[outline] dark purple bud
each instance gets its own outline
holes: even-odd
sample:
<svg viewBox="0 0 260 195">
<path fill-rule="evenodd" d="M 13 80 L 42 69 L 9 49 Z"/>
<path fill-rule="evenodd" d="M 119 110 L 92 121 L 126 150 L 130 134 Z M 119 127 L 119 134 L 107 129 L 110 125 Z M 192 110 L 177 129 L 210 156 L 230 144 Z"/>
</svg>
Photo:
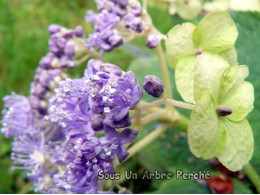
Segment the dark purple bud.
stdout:
<svg viewBox="0 0 260 195">
<path fill-rule="evenodd" d="M 122 6 L 127 6 L 129 2 L 128 0 L 119 0 L 116 2 Z"/>
<path fill-rule="evenodd" d="M 53 53 L 49 53 L 44 57 L 42 58 L 40 62 L 40 66 L 45 69 L 49 69 L 51 67 L 52 61 L 53 60 L 55 56 L 54 57 Z"/>
<path fill-rule="evenodd" d="M 133 20 L 135 17 L 133 14 L 130 13 L 128 14 L 124 17 L 125 28 L 130 28 Z"/>
<path fill-rule="evenodd" d="M 148 75 L 144 77 L 143 87 L 148 94 L 152 96 L 157 98 L 161 96 L 163 94 L 164 90 L 164 82 L 159 78 L 155 76 L 151 75 Z"/>
<path fill-rule="evenodd" d="M 59 46 L 58 48 L 54 40 L 50 39 L 49 42 L 48 41 L 50 51 L 54 53 L 58 53 L 60 51 Z"/>
<path fill-rule="evenodd" d="M 79 37 L 83 37 L 84 33 L 84 31 L 82 27 L 83 26 L 77 26 L 74 31 L 75 36 Z"/>
<path fill-rule="evenodd" d="M 108 42 L 114 47 L 116 47 L 120 46 L 123 42 L 123 40 L 121 36 L 117 34 L 114 34 L 114 35 L 108 38 Z"/>
<path fill-rule="evenodd" d="M 103 126 L 104 116 L 101 114 L 94 114 L 91 121 L 91 126 L 93 130 L 98 131 L 103 129 L 104 128 Z"/>
<path fill-rule="evenodd" d="M 124 16 L 127 12 L 127 11 L 126 7 L 117 6 L 113 9 L 115 9 L 116 14 L 120 16 Z"/>
<path fill-rule="evenodd" d="M 35 109 L 40 109 L 41 107 L 41 100 L 36 96 L 30 96 L 29 100 L 30 102 L 31 107 Z"/>
<path fill-rule="evenodd" d="M 36 83 L 32 85 L 31 86 L 31 93 L 39 97 L 44 97 L 44 96 L 48 90 L 48 88 L 47 88 L 41 84 L 40 83 Z"/>
<path fill-rule="evenodd" d="M 74 57 L 76 53 L 74 44 L 72 43 L 67 43 L 64 49 L 64 52 L 67 57 L 71 59 L 72 58 Z"/>
<path fill-rule="evenodd" d="M 204 52 L 200 50 L 199 50 L 197 52 L 196 50 L 196 55 L 200 55 Z"/>
<path fill-rule="evenodd" d="M 138 17 L 142 15 L 142 7 L 139 5 L 133 5 L 131 8 L 131 14 L 132 12 L 135 16 L 139 16 Z"/>
<path fill-rule="evenodd" d="M 54 34 L 60 32 L 61 28 L 60 26 L 55 24 L 51 24 L 48 28 L 48 30 L 50 34 Z"/>
<path fill-rule="evenodd" d="M 113 48 L 111 45 L 104 42 L 100 44 L 100 48 L 105 51 L 108 52 L 114 49 Z"/>
<path fill-rule="evenodd" d="M 74 31 L 72 30 L 67 30 L 63 35 L 63 36 L 65 39 L 69 39 L 73 37 L 74 33 Z"/>
<path fill-rule="evenodd" d="M 220 107 L 216 109 L 216 111 L 219 117 L 220 116 L 227 116 L 231 114 L 232 114 L 233 111 L 231 109 L 222 107 L 223 108 Z"/>
<path fill-rule="evenodd" d="M 146 43 L 147 47 L 152 49 L 153 48 L 157 47 L 160 42 L 160 40 L 158 36 L 153 34 L 149 34 L 147 38 L 147 42 Z"/>
<path fill-rule="evenodd" d="M 54 40 L 56 40 L 56 45 L 60 48 L 64 48 L 67 42 L 68 41 L 64 38 L 62 37 L 58 37 Z"/>
<path fill-rule="evenodd" d="M 141 33 L 143 29 L 143 22 L 141 18 L 137 17 L 135 17 L 132 24 L 130 28 L 134 31 L 138 33 Z"/>
</svg>

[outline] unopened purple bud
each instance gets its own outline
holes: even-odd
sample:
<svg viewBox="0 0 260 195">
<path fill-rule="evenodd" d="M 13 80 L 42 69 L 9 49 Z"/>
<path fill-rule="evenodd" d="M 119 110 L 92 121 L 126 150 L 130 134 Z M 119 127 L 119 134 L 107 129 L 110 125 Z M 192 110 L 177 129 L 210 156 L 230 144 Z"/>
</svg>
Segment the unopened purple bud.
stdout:
<svg viewBox="0 0 260 195">
<path fill-rule="evenodd" d="M 105 51 L 108 52 L 114 49 L 113 48 L 111 45 L 104 42 L 100 44 L 100 48 Z"/>
<path fill-rule="evenodd" d="M 159 45 L 160 41 L 160 40 L 157 35 L 151 34 L 149 34 L 147 38 L 147 42 L 146 43 L 148 48 L 152 48 L 150 49 L 157 47 Z"/>
<path fill-rule="evenodd" d="M 142 15 L 142 7 L 139 5 L 133 5 L 131 8 L 131 14 L 132 12 L 135 16 L 139 16 L 138 17 Z"/>
<path fill-rule="evenodd" d="M 75 36 L 79 37 L 83 37 L 84 33 L 84 31 L 82 27 L 83 26 L 77 26 L 74 31 Z"/>
<path fill-rule="evenodd" d="M 64 50 L 65 55 L 69 58 L 73 58 L 74 57 L 76 53 L 74 44 L 72 43 L 67 43 Z"/>
<path fill-rule="evenodd" d="M 135 17 L 134 15 L 130 13 L 131 14 L 127 14 L 124 18 L 125 28 L 130 28 L 133 20 Z"/>
<path fill-rule="evenodd" d="M 50 39 L 48 43 L 49 43 L 49 47 L 50 51 L 54 53 L 58 53 L 59 51 L 59 49 L 56 44 L 54 40 Z"/>
<path fill-rule="evenodd" d="M 115 9 L 116 14 L 120 16 L 122 16 L 126 15 L 127 11 L 126 7 L 124 7 L 116 6 Z"/>
<path fill-rule="evenodd" d="M 132 24 L 130 28 L 134 31 L 138 33 L 141 33 L 143 29 L 143 22 L 141 18 L 137 17 L 135 17 Z"/>
<path fill-rule="evenodd" d="M 40 66 L 45 69 L 49 69 L 51 67 L 52 61 L 53 60 L 55 56 L 54 57 L 53 53 L 48 53 L 47 55 L 40 60 Z"/>
<path fill-rule="evenodd" d="M 60 32 L 61 28 L 60 26 L 55 24 L 51 24 L 48 28 L 48 30 L 50 34 L 54 34 Z"/>
<path fill-rule="evenodd" d="M 117 3 L 118 3 L 122 6 L 127 6 L 129 2 L 128 0 L 118 0 Z"/>
<path fill-rule="evenodd" d="M 30 102 L 31 107 L 35 109 L 40 109 L 41 107 L 40 99 L 36 96 L 30 96 L 29 100 Z"/>
<path fill-rule="evenodd" d="M 161 96 L 163 94 L 164 90 L 164 82 L 159 78 L 155 76 L 151 75 L 148 75 L 144 77 L 143 87 L 148 94 L 152 96 L 157 98 Z"/>
<path fill-rule="evenodd" d="M 101 114 L 94 114 L 91 121 L 91 126 L 93 130 L 98 131 L 103 129 L 104 128 L 103 126 L 104 116 Z"/>
<path fill-rule="evenodd" d="M 63 36 L 65 39 L 69 39 L 73 37 L 74 33 L 74 31 L 72 30 L 67 30 L 63 35 Z"/>
<path fill-rule="evenodd" d="M 108 42 L 114 47 L 116 47 L 120 46 L 123 42 L 123 40 L 121 36 L 117 34 L 114 34 L 114 35 L 108 38 Z"/>
<path fill-rule="evenodd" d="M 233 111 L 231 109 L 222 107 L 220 107 L 216 109 L 218 116 L 227 116 L 231 114 L 232 114 Z"/>
</svg>

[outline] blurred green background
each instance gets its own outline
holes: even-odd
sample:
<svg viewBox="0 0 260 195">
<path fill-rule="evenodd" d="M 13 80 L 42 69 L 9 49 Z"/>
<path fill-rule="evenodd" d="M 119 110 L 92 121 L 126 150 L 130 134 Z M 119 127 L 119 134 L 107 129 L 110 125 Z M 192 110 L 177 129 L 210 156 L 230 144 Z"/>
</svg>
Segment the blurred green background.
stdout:
<svg viewBox="0 0 260 195">
<path fill-rule="evenodd" d="M 94 0 L 1 0 L 0 2 L 0 99 L 14 91 L 19 94 L 28 95 L 29 91 L 29 86 L 33 79 L 34 73 L 39 61 L 48 51 L 48 43 L 49 35 L 46 28 L 53 23 L 59 24 L 72 29 L 80 23 L 88 34 L 92 31 L 92 27 L 84 21 L 85 12 L 89 9 L 95 9 Z M 219 173 L 215 168 L 207 162 L 198 159 L 194 160 L 193 155 L 188 151 L 187 140 L 178 132 L 166 134 L 167 139 L 159 139 L 150 147 L 148 147 L 134 159 L 129 161 L 126 167 L 122 166 L 122 170 L 126 168 L 130 169 L 137 169 L 142 172 L 145 168 L 150 170 L 155 169 L 166 171 L 171 171 L 180 168 L 190 171 L 209 168 L 218 175 Z M 253 128 L 256 142 L 254 155 L 252 163 L 260 174 L 260 143 L 258 143 L 260 136 L 258 129 L 260 126 L 260 106 L 258 100 L 260 93 L 260 62 L 256 59 L 260 52 L 260 14 L 252 13 L 239 13 L 231 12 L 231 15 L 235 21 L 240 34 L 238 40 L 237 45 L 240 63 L 249 65 L 250 69 L 250 75 L 249 80 L 254 83 L 256 94 L 256 101 L 254 110 L 249 117 L 250 122 Z M 158 74 L 158 69 L 149 68 L 152 64 L 155 68 L 157 62 L 153 55 L 152 51 L 145 48 L 145 39 L 139 38 L 131 43 L 117 49 L 105 56 L 110 62 L 116 64 L 125 69 L 132 64 L 132 69 L 135 69 L 143 63 L 150 66 L 146 68 L 139 69 L 139 75 L 151 73 Z M 0 193 L 32 193 L 30 190 L 31 185 L 26 178 L 22 171 L 11 170 L 10 151 L 11 140 L 6 138 L 0 133 Z M 161 181 L 154 181 L 146 183 L 142 181 L 138 183 L 125 184 L 136 188 L 135 192 L 153 191 L 160 193 L 209 193 L 208 187 L 189 181 L 187 183 L 180 181 L 173 183 Z M 157 28 L 165 34 L 175 25 L 184 21 L 177 16 L 173 17 L 168 15 L 166 7 L 162 4 L 158 4 L 154 7 L 149 7 L 149 11 Z M 234 179 L 235 189 L 235 193 L 250 193 L 255 190 L 250 181 L 241 182 Z M 70 72 L 77 77 L 81 76 L 85 67 L 83 66 Z M 153 129 L 153 124 L 145 130 L 139 137 L 146 135 L 147 131 Z M 0 110 L 2 110 L 3 104 L 0 100 Z M 161 147 L 164 147 L 164 152 L 161 153 Z M 191 22 L 197 23 L 199 18 Z M 177 94 L 177 99 L 180 98 Z"/>
</svg>

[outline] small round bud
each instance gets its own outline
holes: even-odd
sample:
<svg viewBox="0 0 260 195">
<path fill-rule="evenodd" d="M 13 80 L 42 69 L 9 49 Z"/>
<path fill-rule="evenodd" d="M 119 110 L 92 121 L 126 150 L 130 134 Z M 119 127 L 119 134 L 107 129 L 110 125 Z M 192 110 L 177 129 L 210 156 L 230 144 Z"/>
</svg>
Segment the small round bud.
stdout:
<svg viewBox="0 0 260 195">
<path fill-rule="evenodd" d="M 79 37 L 83 37 L 84 33 L 84 31 L 82 27 L 83 26 L 77 26 L 74 31 L 75 36 Z"/>
<path fill-rule="evenodd" d="M 55 24 L 51 24 L 48 28 L 48 30 L 50 34 L 54 34 L 60 32 L 61 28 L 60 26 Z"/>
<path fill-rule="evenodd" d="M 131 8 L 131 14 L 132 12 L 135 16 L 139 16 L 138 17 L 142 15 L 142 7 L 139 5 L 133 5 Z"/>
<path fill-rule="evenodd" d="M 67 57 L 71 59 L 72 58 L 75 56 L 76 52 L 74 44 L 70 42 L 68 42 L 65 47 L 64 52 Z"/>
<path fill-rule="evenodd" d="M 233 111 L 231 109 L 227 108 L 217 108 L 216 111 L 219 117 L 220 116 L 227 116 L 231 114 L 232 114 Z"/>
<path fill-rule="evenodd" d="M 158 36 L 153 34 L 149 34 L 147 38 L 147 42 L 146 43 L 147 47 L 152 49 L 153 48 L 157 47 L 159 45 L 160 41 L 159 37 Z"/>
<path fill-rule="evenodd" d="M 113 34 L 115 35 L 109 37 L 108 40 L 108 42 L 113 46 L 111 47 L 116 47 L 120 46 L 123 42 L 123 40 L 121 36 L 117 34 Z"/>
<path fill-rule="evenodd" d="M 143 87 L 146 92 L 150 95 L 154 97 L 159 97 L 163 94 L 164 90 L 164 82 L 159 78 L 155 76 L 151 75 L 148 75 L 144 77 Z"/>
</svg>

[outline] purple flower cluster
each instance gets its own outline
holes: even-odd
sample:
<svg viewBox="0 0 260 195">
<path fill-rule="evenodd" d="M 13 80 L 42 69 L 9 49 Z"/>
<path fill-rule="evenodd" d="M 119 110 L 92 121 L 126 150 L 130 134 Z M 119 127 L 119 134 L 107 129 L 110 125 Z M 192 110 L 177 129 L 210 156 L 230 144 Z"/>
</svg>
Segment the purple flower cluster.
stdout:
<svg viewBox="0 0 260 195">
<path fill-rule="evenodd" d="M 97 6 L 100 13 L 95 13 L 92 11 L 88 11 L 86 16 L 86 20 L 94 25 L 95 32 L 92 34 L 90 34 L 87 40 L 87 48 L 89 49 L 94 48 L 98 48 L 106 52 L 110 51 L 119 46 L 123 43 L 123 35 L 122 30 L 130 29 L 137 33 L 141 33 L 143 30 L 143 21 L 141 18 L 142 12 L 142 8 L 138 2 L 130 4 L 127 0 L 96 0 Z"/>
<path fill-rule="evenodd" d="M 129 110 L 135 106 L 140 100 L 142 96 L 142 92 L 141 88 L 137 83 L 134 73 L 130 72 L 124 72 L 118 67 L 112 64 L 104 63 L 99 60 L 91 60 L 89 62 L 83 78 L 74 80 L 68 79 L 64 81 L 60 82 L 59 86 L 56 90 L 56 96 L 53 98 L 52 105 L 49 110 L 49 114 L 46 118 L 54 122 L 58 122 L 61 126 L 66 127 L 71 124 L 80 126 L 91 119 L 91 123 L 92 127 L 95 131 L 104 130 L 108 133 L 113 133 L 115 129 L 129 127 L 131 123 L 129 116 Z"/>
<path fill-rule="evenodd" d="M 35 74 L 34 81 L 31 85 L 31 90 L 30 101 L 32 108 L 36 110 L 43 115 L 47 113 L 48 101 L 51 95 L 52 91 L 60 80 L 66 79 L 66 75 L 62 72 L 61 68 L 75 68 L 77 64 L 74 58 L 80 55 L 86 50 L 84 47 L 84 38 L 83 40 L 84 32 L 82 26 L 77 26 L 74 30 L 70 30 L 58 25 L 49 25 L 49 32 L 51 36 L 49 43 L 49 48 L 50 52 L 46 56 L 41 59 L 40 64 Z"/>
<path fill-rule="evenodd" d="M 140 87 L 137 83 L 135 75 L 131 72 L 124 72 L 119 68 L 112 64 L 104 63 L 98 60 L 90 60 L 83 78 L 77 79 L 68 79 L 60 81 L 54 90 L 55 93 L 46 98 L 47 91 L 45 94 L 47 104 L 48 112 L 40 112 L 34 107 L 32 99 L 35 95 L 36 91 L 34 84 L 38 84 L 49 89 L 53 81 L 58 82 L 57 75 L 60 75 L 60 69 L 45 69 L 41 67 L 37 70 L 34 83 L 32 85 L 32 94 L 30 99 L 21 95 L 13 94 L 4 98 L 5 104 L 5 109 L 3 110 L 2 131 L 7 137 L 14 137 L 11 158 L 17 166 L 15 168 L 26 170 L 28 176 L 34 184 L 34 190 L 46 193 L 102 193 L 102 188 L 103 182 L 98 180 L 98 172 L 111 173 L 115 171 L 113 165 L 115 157 L 121 162 L 129 155 L 123 145 L 132 142 L 137 135 L 138 131 L 129 129 L 131 122 L 129 115 L 129 110 L 133 108 L 140 100 L 142 96 L 142 92 Z"/>
<path fill-rule="evenodd" d="M 114 171 L 113 162 L 116 154 L 119 158 L 123 155 L 129 154 L 124 150 L 123 144 L 131 142 L 137 135 L 137 131 L 126 129 L 119 134 L 112 137 L 105 136 L 100 138 L 96 138 L 96 132 L 91 129 L 90 124 L 89 124 L 79 129 L 70 129 L 67 133 L 66 141 L 59 145 L 53 148 L 54 154 L 54 162 L 62 166 L 66 165 L 64 172 L 60 172 L 53 175 L 53 181 L 55 184 L 55 189 L 49 189 L 49 193 L 55 191 L 71 193 L 101 193 L 98 188 L 98 186 L 102 185 L 102 181 L 98 181 L 98 175 L 99 171 L 103 171 L 105 173 L 113 173 Z"/>
</svg>

